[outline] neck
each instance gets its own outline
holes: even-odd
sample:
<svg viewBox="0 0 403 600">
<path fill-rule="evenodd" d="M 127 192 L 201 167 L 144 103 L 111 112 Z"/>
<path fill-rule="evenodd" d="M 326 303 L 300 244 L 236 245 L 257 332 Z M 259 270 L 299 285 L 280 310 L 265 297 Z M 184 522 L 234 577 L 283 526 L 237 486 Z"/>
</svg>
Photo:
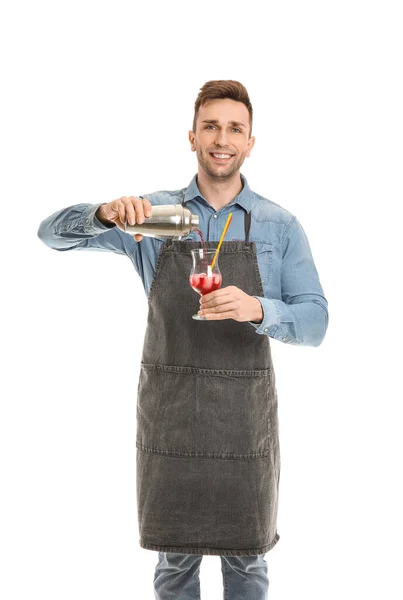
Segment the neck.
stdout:
<svg viewBox="0 0 403 600">
<path fill-rule="evenodd" d="M 238 170 L 230 179 L 223 180 L 219 178 L 214 179 L 208 176 L 204 171 L 199 169 L 197 177 L 197 184 L 200 191 L 203 196 L 215 210 L 219 210 L 228 204 L 240 193 L 243 188 L 243 184 Z"/>
</svg>

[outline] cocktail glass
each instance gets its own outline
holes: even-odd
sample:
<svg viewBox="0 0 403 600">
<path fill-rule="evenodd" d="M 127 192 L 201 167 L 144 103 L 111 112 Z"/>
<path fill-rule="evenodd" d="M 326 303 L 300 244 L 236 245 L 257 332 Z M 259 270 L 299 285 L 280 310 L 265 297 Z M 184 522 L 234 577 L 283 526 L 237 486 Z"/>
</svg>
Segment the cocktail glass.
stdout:
<svg viewBox="0 0 403 600">
<path fill-rule="evenodd" d="M 191 253 L 193 262 L 189 280 L 189 282 L 194 291 L 195 291 L 202 296 L 219 288 L 222 282 L 222 276 L 219 269 L 218 262 L 218 257 L 215 262 L 212 270 L 211 265 L 215 254 L 215 250 L 209 251 L 205 251 L 203 248 L 191 250 Z M 199 316 L 197 313 L 191 316 L 197 320 L 206 320 L 204 316 Z"/>
</svg>

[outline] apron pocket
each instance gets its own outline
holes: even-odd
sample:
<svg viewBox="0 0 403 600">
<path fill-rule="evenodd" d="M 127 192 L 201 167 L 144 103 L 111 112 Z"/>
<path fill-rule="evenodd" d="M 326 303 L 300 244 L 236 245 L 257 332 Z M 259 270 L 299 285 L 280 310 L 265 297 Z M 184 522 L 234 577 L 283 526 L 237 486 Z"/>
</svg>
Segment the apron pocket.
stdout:
<svg viewBox="0 0 403 600">
<path fill-rule="evenodd" d="M 237 458 L 268 455 L 270 450 L 270 435 L 277 418 L 277 403 L 270 385 L 271 374 L 269 370 L 245 371 L 218 370 L 160 365 L 146 365 L 142 363 L 140 373 L 137 406 L 137 446 L 146 451 L 183 456 L 197 456 L 215 458 Z"/>
</svg>

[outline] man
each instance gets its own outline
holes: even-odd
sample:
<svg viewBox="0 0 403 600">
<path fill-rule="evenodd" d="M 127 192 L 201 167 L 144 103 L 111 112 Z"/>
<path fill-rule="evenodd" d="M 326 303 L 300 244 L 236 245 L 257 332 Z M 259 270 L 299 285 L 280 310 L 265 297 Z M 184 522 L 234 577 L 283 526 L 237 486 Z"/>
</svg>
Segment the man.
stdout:
<svg viewBox="0 0 403 600">
<path fill-rule="evenodd" d="M 141 547 L 159 552 L 153 587 L 157 600 L 191 600 L 200 596 L 199 571 L 203 555 L 220 555 L 226 599 L 266 600 L 269 583 L 264 555 L 278 542 L 277 519 L 280 468 L 276 387 L 268 337 L 290 344 L 318 346 L 324 338 L 328 323 L 327 304 L 304 230 L 293 214 L 252 191 L 240 170 L 245 158 L 250 156 L 256 138 L 251 136 L 253 111 L 246 88 L 236 80 L 208 81 L 201 89 L 195 104 L 193 130 L 188 132 L 191 150 L 197 154 L 198 171 L 187 188 L 173 192 L 161 191 L 137 197 L 123 197 L 108 203 L 74 205 L 53 214 L 42 222 L 37 233 L 44 243 L 57 250 L 90 249 L 108 250 L 128 256 L 142 279 L 149 303 L 148 320 L 143 349 L 137 406 L 137 504 Z M 206 320 L 194 321 L 192 316 L 197 298 L 188 281 L 191 268 L 191 249 L 201 247 L 195 231 L 179 240 L 134 236 L 124 232 L 124 223 L 141 223 L 152 213 L 152 206 L 181 203 L 199 216 L 200 228 L 209 249 L 215 249 L 230 212 L 234 215 L 218 256 L 224 286 L 200 298 L 200 313 Z"/>
</svg>

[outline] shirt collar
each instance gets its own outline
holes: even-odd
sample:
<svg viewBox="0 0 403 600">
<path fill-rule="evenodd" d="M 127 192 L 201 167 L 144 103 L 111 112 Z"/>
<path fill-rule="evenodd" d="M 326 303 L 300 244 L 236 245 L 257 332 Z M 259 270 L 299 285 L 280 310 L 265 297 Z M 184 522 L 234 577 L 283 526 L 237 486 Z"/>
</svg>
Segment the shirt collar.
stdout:
<svg viewBox="0 0 403 600">
<path fill-rule="evenodd" d="M 237 203 L 249 213 L 251 209 L 252 205 L 252 198 L 253 192 L 252 192 L 244 175 L 241 173 L 240 175 L 243 187 L 240 193 L 235 197 L 233 201 Z M 191 181 L 188 187 L 185 192 L 184 199 L 184 203 L 185 203 L 198 197 L 203 198 L 207 203 L 207 201 L 201 194 L 197 184 L 197 173 Z"/>
</svg>

